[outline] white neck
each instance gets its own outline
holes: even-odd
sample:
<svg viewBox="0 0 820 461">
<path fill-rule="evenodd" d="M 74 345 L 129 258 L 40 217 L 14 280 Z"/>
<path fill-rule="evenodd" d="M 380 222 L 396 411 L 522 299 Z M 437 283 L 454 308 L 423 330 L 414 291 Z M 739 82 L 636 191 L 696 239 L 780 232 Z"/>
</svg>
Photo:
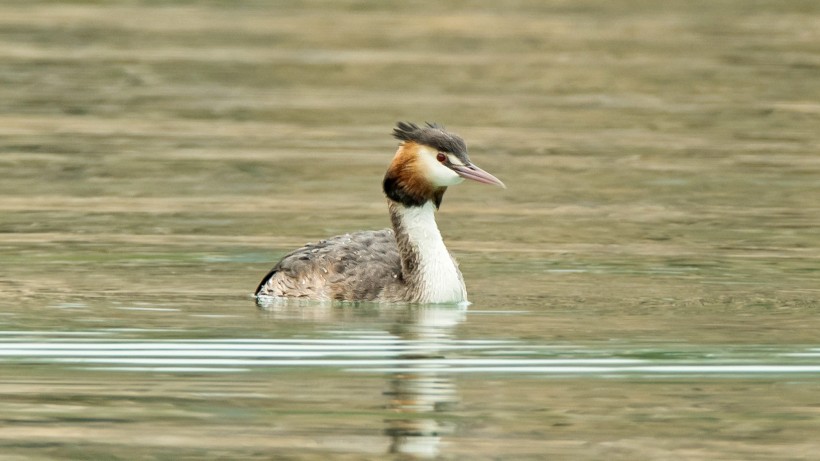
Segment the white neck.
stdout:
<svg viewBox="0 0 820 461">
<path fill-rule="evenodd" d="M 466 301 L 466 291 L 461 274 L 456 263 L 445 246 L 441 235 L 435 221 L 435 206 L 431 201 L 421 206 L 410 206 L 396 205 L 393 210 L 399 223 L 396 233 L 404 232 L 407 238 L 408 248 L 402 249 L 399 242 L 401 252 L 410 251 L 412 255 L 401 254 L 403 258 L 408 256 L 416 259 L 416 265 L 409 267 L 411 274 L 406 274 L 408 279 L 417 283 L 417 301 L 425 303 L 457 303 Z"/>
</svg>

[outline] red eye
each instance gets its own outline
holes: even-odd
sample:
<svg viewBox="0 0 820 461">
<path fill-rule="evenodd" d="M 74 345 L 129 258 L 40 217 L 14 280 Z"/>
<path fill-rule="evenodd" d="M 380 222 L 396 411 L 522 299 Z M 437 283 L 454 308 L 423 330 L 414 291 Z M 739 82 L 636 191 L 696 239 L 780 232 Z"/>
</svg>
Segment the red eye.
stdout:
<svg viewBox="0 0 820 461">
<path fill-rule="evenodd" d="M 439 152 L 436 157 L 438 161 L 442 163 L 446 161 L 447 160 L 447 156 L 443 153 Z"/>
</svg>

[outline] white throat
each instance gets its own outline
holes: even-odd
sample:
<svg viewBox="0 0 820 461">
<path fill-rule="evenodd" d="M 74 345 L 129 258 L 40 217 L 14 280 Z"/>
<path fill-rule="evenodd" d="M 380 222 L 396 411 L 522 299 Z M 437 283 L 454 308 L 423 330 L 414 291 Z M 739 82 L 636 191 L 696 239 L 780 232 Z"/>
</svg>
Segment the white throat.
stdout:
<svg viewBox="0 0 820 461">
<path fill-rule="evenodd" d="M 458 303 L 466 301 L 466 291 L 461 274 L 456 263 L 445 246 L 435 220 L 435 207 L 432 202 L 428 202 L 421 206 L 415 207 L 399 206 L 397 210 L 401 224 L 408 237 L 409 241 L 415 248 L 418 259 L 417 271 L 420 284 L 419 302 L 428 303 Z"/>
</svg>

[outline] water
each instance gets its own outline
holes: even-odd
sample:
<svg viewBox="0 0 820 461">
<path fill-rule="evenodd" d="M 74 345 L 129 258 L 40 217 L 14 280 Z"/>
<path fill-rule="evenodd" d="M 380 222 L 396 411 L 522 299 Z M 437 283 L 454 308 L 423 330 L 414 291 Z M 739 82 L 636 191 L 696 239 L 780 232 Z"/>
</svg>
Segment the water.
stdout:
<svg viewBox="0 0 820 461">
<path fill-rule="evenodd" d="M 820 12 L 814 2 L 670 2 L 660 5 L 627 1 L 452 5 L 437 3 L 391 5 L 144 2 L 116 4 L 10 1 L 0 11 L 0 459 L 567 459 L 816 460 L 820 425 L 820 232 L 819 89 L 816 82 Z M 388 133 L 398 119 L 440 121 L 467 139 L 473 161 L 507 183 L 508 191 L 468 183 L 448 190 L 438 219 L 447 244 L 460 261 L 472 303 L 469 307 L 297 303 L 257 308 L 249 294 L 273 262 L 295 246 L 335 234 L 389 225 L 378 182 L 396 145 Z"/>
</svg>

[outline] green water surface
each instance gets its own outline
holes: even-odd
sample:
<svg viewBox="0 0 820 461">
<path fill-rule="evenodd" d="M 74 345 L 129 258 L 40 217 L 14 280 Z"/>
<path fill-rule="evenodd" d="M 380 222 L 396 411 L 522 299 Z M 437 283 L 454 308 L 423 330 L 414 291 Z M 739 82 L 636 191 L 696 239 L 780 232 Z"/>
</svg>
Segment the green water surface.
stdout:
<svg viewBox="0 0 820 461">
<path fill-rule="evenodd" d="M 780 1 L 329 2 L 134 2 L 5 1 L 0 7 L 0 460 L 400 459 L 733 460 L 813 460 L 820 450 L 820 5 L 813 1 Z M 473 161 L 507 183 L 507 191 L 469 183 L 448 189 L 438 219 L 445 241 L 460 261 L 472 304 L 468 307 L 293 304 L 258 310 L 250 294 L 276 259 L 300 244 L 341 233 L 389 226 L 380 180 L 397 144 L 389 135 L 397 120 L 440 122 L 466 139 Z"/>
</svg>

